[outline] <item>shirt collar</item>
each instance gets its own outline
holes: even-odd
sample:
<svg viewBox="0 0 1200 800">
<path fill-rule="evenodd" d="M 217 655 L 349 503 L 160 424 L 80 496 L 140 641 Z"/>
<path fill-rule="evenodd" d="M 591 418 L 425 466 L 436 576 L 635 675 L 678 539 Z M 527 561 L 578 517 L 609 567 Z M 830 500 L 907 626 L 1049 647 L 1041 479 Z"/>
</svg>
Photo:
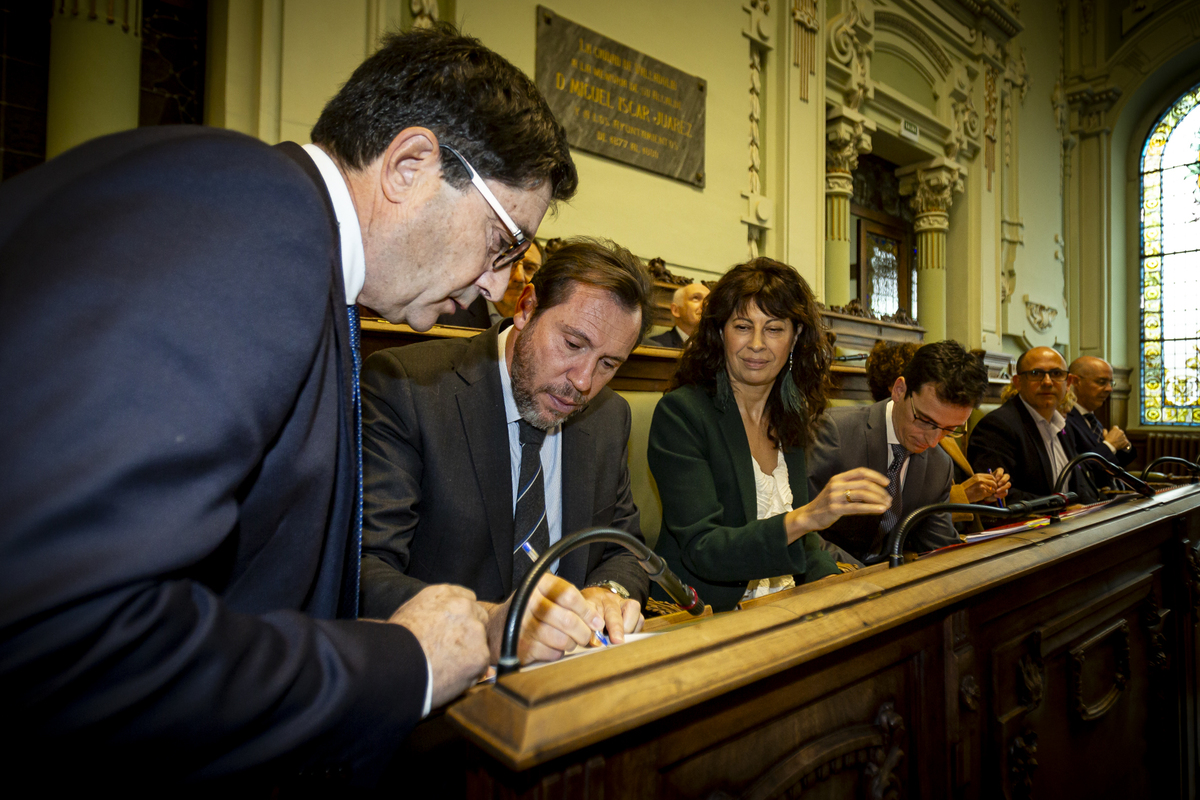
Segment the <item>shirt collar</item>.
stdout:
<svg viewBox="0 0 1200 800">
<path fill-rule="evenodd" d="M 316 165 L 325 183 L 331 199 L 339 232 L 340 251 L 347 305 L 355 304 L 365 282 L 365 252 L 358 217 L 349 190 L 341 173 L 330 156 L 316 145 L 311 143 L 303 146 Z"/>
<path fill-rule="evenodd" d="M 675 331 L 682 341 L 686 343 L 691 337 L 683 330 L 677 326 L 675 326 Z"/>
<path fill-rule="evenodd" d="M 1018 395 L 1018 399 L 1023 403 L 1036 423 L 1041 427 L 1048 427 L 1055 434 L 1060 433 L 1064 428 L 1066 423 L 1064 417 L 1056 408 L 1054 411 L 1050 420 L 1046 420 L 1040 413 L 1040 412 Z"/>
<path fill-rule="evenodd" d="M 1077 401 L 1074 405 L 1074 407 L 1079 413 L 1085 417 L 1093 413 L 1080 405 Z"/>
<path fill-rule="evenodd" d="M 885 409 L 885 413 L 887 436 L 888 445 L 896 445 L 901 444 L 895 431 L 893 416 L 894 401 L 888 400 Z M 891 455 L 889 452 L 889 463 L 891 459 Z"/>
</svg>

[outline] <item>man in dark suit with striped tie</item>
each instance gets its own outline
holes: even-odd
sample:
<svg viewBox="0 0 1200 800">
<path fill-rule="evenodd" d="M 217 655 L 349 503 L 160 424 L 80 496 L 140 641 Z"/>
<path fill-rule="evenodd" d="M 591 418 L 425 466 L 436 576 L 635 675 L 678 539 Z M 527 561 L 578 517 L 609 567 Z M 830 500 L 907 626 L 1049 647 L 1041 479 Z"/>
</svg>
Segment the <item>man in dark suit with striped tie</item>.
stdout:
<svg viewBox="0 0 1200 800">
<path fill-rule="evenodd" d="M 1095 414 L 1113 392 L 1113 372 L 1110 364 L 1099 357 L 1081 356 L 1069 365 L 1070 381 L 1076 395 L 1076 402 L 1065 418 L 1077 452 L 1095 452 L 1124 469 L 1136 458 L 1136 453 L 1122 429 L 1116 425 L 1106 429 Z M 1115 480 L 1101 469 L 1093 465 L 1089 467 L 1089 473 L 1096 486 L 1118 488 Z"/>
<path fill-rule="evenodd" d="M 487 666 L 486 613 L 466 588 L 430 586 L 381 623 L 358 621 L 360 471 L 356 437 L 355 302 L 419 329 L 482 292 L 496 298 L 552 200 L 571 197 L 577 183 L 564 132 L 529 78 L 484 46 L 445 27 L 391 37 L 360 66 L 322 113 L 308 146 L 267 144 L 233 132 L 185 126 L 147 128 L 92 140 L 0 186 L 0 486 L 0 704 L 11 732 L 5 755 L 11 776 L 33 776 L 53 793 L 60 783 L 119 784 L 126 794 L 216 778 L 268 789 L 307 774 L 370 785 L 419 718 L 475 682 Z"/>
<path fill-rule="evenodd" d="M 367 361 L 363 373 L 365 497 L 362 598 L 365 615 L 384 618 L 431 582 L 447 582 L 471 588 L 490 611 L 489 642 L 495 659 L 511 594 L 536 558 L 562 536 L 594 526 L 615 527 L 641 538 L 638 512 L 632 499 L 627 461 L 630 414 L 628 404 L 606 386 L 649 325 L 650 280 L 638 259 L 620 246 L 576 239 L 550 256 L 521 294 L 514 317 L 471 339 L 440 340 L 376 352 Z M 568 553 L 541 582 L 527 612 L 517 650 L 523 662 L 554 659 L 604 628 L 617 643 L 639 628 L 649 578 L 630 552 L 617 545 L 596 544 Z"/>
</svg>

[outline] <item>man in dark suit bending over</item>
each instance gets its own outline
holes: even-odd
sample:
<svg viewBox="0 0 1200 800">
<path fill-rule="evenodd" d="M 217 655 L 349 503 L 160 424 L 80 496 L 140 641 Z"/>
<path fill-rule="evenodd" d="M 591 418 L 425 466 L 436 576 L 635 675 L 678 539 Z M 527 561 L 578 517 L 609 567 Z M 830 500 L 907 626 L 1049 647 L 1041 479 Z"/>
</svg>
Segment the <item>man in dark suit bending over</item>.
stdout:
<svg viewBox="0 0 1200 800">
<path fill-rule="evenodd" d="M 368 359 L 363 372 L 365 497 L 362 599 L 364 614 L 385 618 L 431 582 L 450 582 L 471 588 L 489 610 L 489 640 L 495 660 L 511 594 L 538 555 L 564 535 L 589 527 L 609 525 L 642 538 L 627 467 L 630 407 L 606 385 L 640 339 L 649 321 L 650 280 L 637 258 L 619 246 L 578 239 L 555 251 L 521 294 L 514 317 L 473 338 L 429 342 L 377 352 Z M 616 642 L 642 625 L 641 606 L 647 595 L 648 577 L 631 553 L 619 546 L 598 544 L 568 553 L 542 581 L 526 613 L 518 649 L 522 660 L 553 660 L 605 627 Z"/>
<path fill-rule="evenodd" d="M 947 502 L 953 478 L 953 461 L 938 445 L 944 436 L 960 437 L 973 410 L 979 405 L 987 386 L 987 374 L 982 362 L 951 340 L 921 346 L 892 387 L 891 398 L 865 407 L 841 407 L 828 409 L 814 445 L 808 452 L 810 496 L 815 496 L 833 476 L 858 467 L 868 467 L 886 475 L 894 505 L 881 517 L 845 516 L 820 535 L 858 560 L 882 552 L 889 534 L 906 514 L 926 505 Z M 927 551 L 959 542 L 949 513 L 929 516 L 912 531 L 905 544 L 909 550 Z"/>
<path fill-rule="evenodd" d="M 564 133 L 530 79 L 476 41 L 440 28 L 391 38 L 355 72 L 322 114 L 305 149 L 290 143 L 275 148 L 233 132 L 181 126 L 145 128 L 92 141 L 0 186 L 0 475 L 0 704 L 10 733 L 4 759 L 10 776 L 36 776 L 42 791 L 59 782 L 171 785 L 179 781 L 223 778 L 277 785 L 302 772 L 371 784 L 417 719 L 473 683 L 487 666 L 486 613 L 466 588 L 429 586 L 381 623 L 356 621 L 360 560 L 355 301 L 422 331 L 455 305 L 503 292 L 508 272 L 553 200 L 571 196 L 577 181 Z"/>
</svg>

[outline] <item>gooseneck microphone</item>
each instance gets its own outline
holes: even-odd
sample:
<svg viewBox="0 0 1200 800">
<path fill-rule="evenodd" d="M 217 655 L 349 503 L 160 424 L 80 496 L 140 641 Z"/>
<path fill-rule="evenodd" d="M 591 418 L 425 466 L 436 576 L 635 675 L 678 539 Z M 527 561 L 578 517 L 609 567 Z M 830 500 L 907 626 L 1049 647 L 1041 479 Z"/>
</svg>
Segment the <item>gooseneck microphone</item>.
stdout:
<svg viewBox="0 0 1200 800">
<path fill-rule="evenodd" d="M 926 517 L 936 513 L 953 512 L 983 514 L 1004 518 L 1022 517 L 1035 513 L 1060 509 L 1065 507 L 1077 497 L 1074 493 L 1060 493 L 1026 501 L 1010 503 L 1005 507 L 975 504 L 942 503 L 929 505 L 912 511 L 896 526 L 888 537 L 885 549 L 891 569 L 903 564 L 902 551 L 904 542 L 912 528 L 920 521 Z"/>
<path fill-rule="evenodd" d="M 1143 471 L 1141 477 L 1142 481 L 1146 481 L 1153 468 L 1158 465 L 1164 463 L 1179 464 L 1187 467 L 1193 475 L 1200 473 L 1200 465 L 1182 458 L 1173 456 L 1160 456 L 1149 463 Z"/>
<path fill-rule="evenodd" d="M 702 615 L 705 606 L 694 589 L 682 582 L 666 565 L 663 559 L 640 540 L 628 533 L 611 528 L 600 527 L 583 531 L 564 537 L 550 547 L 533 565 L 522 581 L 515 594 L 506 617 L 497 672 L 501 676 L 517 671 L 520 667 L 517 652 L 520 623 L 529 600 L 540 578 L 556 560 L 579 547 L 598 542 L 618 544 L 633 552 L 639 563 L 653 581 L 659 584 L 673 601 L 694 616 Z"/>
<path fill-rule="evenodd" d="M 1071 459 L 1057 478 L 1055 485 L 1055 491 L 1060 492 L 1076 466 L 1086 461 L 1094 461 L 1111 476 L 1116 478 L 1143 496 L 1148 497 L 1155 497 L 1155 490 L 1146 483 L 1105 458 L 1101 454 L 1093 452 L 1084 452 Z"/>
</svg>

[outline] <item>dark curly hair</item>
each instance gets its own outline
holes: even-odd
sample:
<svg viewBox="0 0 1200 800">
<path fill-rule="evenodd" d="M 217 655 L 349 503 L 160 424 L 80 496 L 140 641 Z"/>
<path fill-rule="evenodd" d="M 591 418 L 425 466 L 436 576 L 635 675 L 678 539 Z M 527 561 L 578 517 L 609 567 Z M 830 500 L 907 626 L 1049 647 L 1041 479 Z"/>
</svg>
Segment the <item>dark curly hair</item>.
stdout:
<svg viewBox="0 0 1200 800">
<path fill-rule="evenodd" d="M 706 301 L 697 332 L 688 341 L 670 388 L 691 385 L 701 387 L 712 396 L 717 396 L 717 376 L 725 370 L 724 326 L 731 316 L 753 304 L 769 316 L 792 321 L 798 333 L 792 352 L 793 363 L 790 375 L 803 401 L 804 413 L 787 413 L 781 395 L 782 383 L 788 373 L 785 367 L 777 377 L 766 402 L 768 434 L 778 445 L 787 448 L 807 445 L 813 440 L 819 417 L 826 407 L 831 390 L 830 369 L 833 353 L 813 292 L 807 283 L 793 267 L 768 258 L 760 257 L 731 269 L 716 283 Z"/>
<path fill-rule="evenodd" d="M 916 342 L 894 342 L 879 340 L 870 352 L 865 365 L 867 382 L 873 400 L 877 402 L 890 397 L 892 385 L 903 373 L 905 368 L 921 345 Z"/>
</svg>

